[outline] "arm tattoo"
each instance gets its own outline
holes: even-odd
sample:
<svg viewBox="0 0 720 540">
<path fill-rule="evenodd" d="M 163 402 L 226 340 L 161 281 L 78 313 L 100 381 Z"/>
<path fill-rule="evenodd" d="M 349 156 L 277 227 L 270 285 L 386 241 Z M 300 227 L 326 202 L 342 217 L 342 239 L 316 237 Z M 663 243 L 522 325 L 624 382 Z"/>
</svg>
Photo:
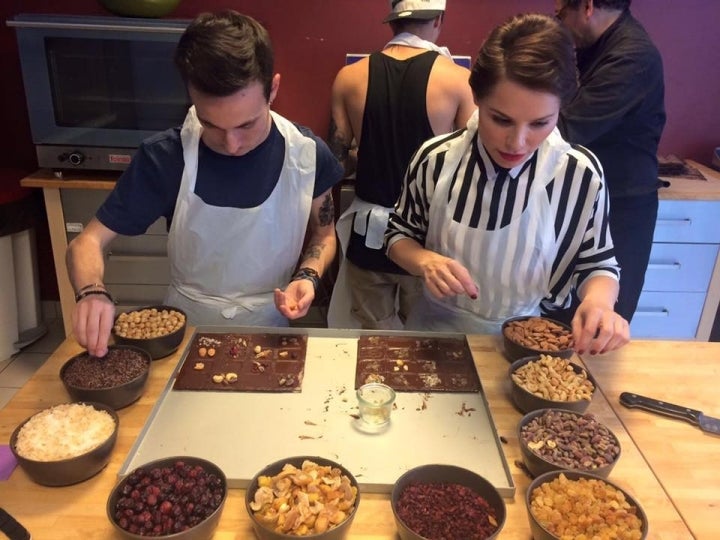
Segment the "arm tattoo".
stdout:
<svg viewBox="0 0 720 540">
<path fill-rule="evenodd" d="M 328 145 L 332 152 L 339 161 L 344 164 L 348 157 L 348 153 L 350 149 L 350 145 L 345 142 L 345 138 L 343 133 L 338 131 L 335 121 L 331 117 L 329 131 L 329 138 Z"/>
<path fill-rule="evenodd" d="M 304 261 L 310 259 L 315 259 L 319 260 L 322 252 L 325 246 L 321 244 L 310 244 L 305 250 L 302 258 Z"/>
<path fill-rule="evenodd" d="M 325 197 L 319 210 L 319 225 L 324 226 L 331 225 L 334 221 L 334 206 L 332 194 L 328 192 Z"/>
</svg>

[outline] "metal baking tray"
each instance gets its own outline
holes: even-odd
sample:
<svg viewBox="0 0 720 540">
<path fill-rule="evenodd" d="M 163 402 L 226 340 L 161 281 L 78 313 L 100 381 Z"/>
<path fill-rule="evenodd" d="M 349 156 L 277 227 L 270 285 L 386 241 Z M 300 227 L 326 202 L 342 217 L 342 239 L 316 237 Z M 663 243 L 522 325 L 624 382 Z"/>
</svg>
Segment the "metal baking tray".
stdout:
<svg viewBox="0 0 720 540">
<path fill-rule="evenodd" d="M 413 336 L 428 338 L 428 333 L 306 328 L 200 327 L 195 333 L 215 332 L 305 334 L 308 338 L 304 377 L 300 393 L 178 391 L 172 389 L 175 376 L 188 355 L 186 349 L 119 472 L 120 478 L 151 460 L 178 455 L 199 456 L 215 463 L 225 472 L 230 488 L 246 488 L 255 474 L 269 463 L 296 455 L 317 455 L 337 461 L 353 472 L 362 490 L 369 493 L 389 493 L 397 478 L 410 468 L 427 463 L 453 464 L 472 470 L 489 480 L 504 497 L 513 498 L 515 488 L 483 390 L 472 393 L 424 393 L 398 392 L 389 427 L 381 432 L 366 432 L 356 418 L 357 408 L 354 386 L 358 336 L 364 335 Z M 432 337 L 465 337 L 460 334 L 436 333 Z"/>
</svg>

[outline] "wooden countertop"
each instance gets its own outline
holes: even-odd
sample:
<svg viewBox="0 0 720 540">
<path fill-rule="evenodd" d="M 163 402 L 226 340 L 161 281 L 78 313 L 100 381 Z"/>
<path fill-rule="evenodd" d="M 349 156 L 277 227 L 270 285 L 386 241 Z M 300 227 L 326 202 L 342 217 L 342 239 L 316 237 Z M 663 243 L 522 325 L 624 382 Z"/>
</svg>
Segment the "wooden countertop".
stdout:
<svg viewBox="0 0 720 540">
<path fill-rule="evenodd" d="M 705 180 L 695 178 L 673 177 L 661 177 L 661 179 L 670 182 L 670 186 L 666 188 L 662 188 L 658 191 L 660 200 L 720 200 L 720 172 L 700 164 L 691 160 L 685 160 L 686 164 L 695 168 L 705 177 Z"/>
<path fill-rule="evenodd" d="M 627 422 L 625 411 L 617 410 L 615 388 L 630 388 L 653 395 L 669 395 L 653 378 L 656 372 L 669 375 L 674 370 L 697 371 L 696 377 L 688 376 L 687 396 L 678 395 L 679 403 L 707 388 L 707 401 L 713 382 L 708 366 L 720 356 L 720 344 L 694 343 L 659 343 L 638 342 L 628 346 L 623 353 L 590 363 L 610 386 L 610 393 L 598 392 L 589 410 L 616 433 L 622 446 L 622 455 L 610 478 L 636 497 L 650 518 L 650 539 L 675 540 L 693 537 L 682 518 L 691 519 L 690 527 L 695 530 L 709 533 L 713 521 L 709 513 L 709 505 L 720 500 L 720 484 L 706 481 L 716 477 L 719 471 L 710 469 L 717 448 L 705 441 L 693 450 L 693 458 L 663 470 L 659 481 L 648 464 L 648 455 L 662 448 L 648 448 L 639 441 L 661 439 L 664 447 L 672 441 L 676 452 L 683 453 L 683 437 L 694 438 L 693 426 L 680 426 L 670 420 L 669 437 L 655 433 L 656 425 L 666 425 L 648 414 L 633 413 L 634 422 Z M 78 485 L 59 488 L 49 488 L 35 484 L 17 467 L 8 481 L 0 481 L 1 505 L 30 530 L 35 539 L 110 539 L 119 537 L 106 518 L 105 505 L 119 470 L 181 355 L 177 354 L 154 362 L 147 390 L 138 402 L 120 411 L 120 433 L 110 464 L 98 475 Z M 507 362 L 501 354 L 501 340 L 493 336 L 470 336 L 469 341 L 499 435 L 508 441 L 503 447 L 516 487 L 514 500 L 506 500 L 508 516 L 501 538 L 527 540 L 530 535 L 524 498 L 529 480 L 515 462 L 521 458 L 515 430 L 522 415 L 511 405 Z M 70 400 L 57 376 L 64 361 L 83 350 L 70 336 L 0 413 L 0 441 L 6 445 L 12 432 L 21 421 L 41 409 Z M 349 540 L 389 540 L 397 537 L 387 494 L 363 494 L 356 518 L 350 530 Z M 215 539 L 247 539 L 254 538 L 244 504 L 244 490 L 232 489 L 229 495 Z M 692 492 L 675 494 L 682 502 L 705 501 L 698 511 L 679 514 L 663 487 L 673 496 L 674 478 L 683 475 L 683 468 L 692 472 Z M 710 403 L 696 402 L 699 407 L 705 404 L 707 413 L 712 412 Z M 302 453 L 301 449 L 288 448 L 288 455 Z M 678 358 L 688 364 L 678 366 Z M 630 428 L 629 434 L 622 422 Z"/>
</svg>

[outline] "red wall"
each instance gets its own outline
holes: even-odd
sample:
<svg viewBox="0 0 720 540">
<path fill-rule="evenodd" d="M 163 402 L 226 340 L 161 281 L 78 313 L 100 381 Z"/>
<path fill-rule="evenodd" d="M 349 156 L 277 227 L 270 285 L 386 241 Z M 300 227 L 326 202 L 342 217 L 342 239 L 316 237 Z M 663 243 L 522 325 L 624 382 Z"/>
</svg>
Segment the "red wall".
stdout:
<svg viewBox="0 0 720 540">
<path fill-rule="evenodd" d="M 269 29 L 276 49 L 276 69 L 282 76 L 280 91 L 274 107 L 278 112 L 312 129 L 322 137 L 326 134 L 329 117 L 329 93 L 334 74 L 343 65 L 345 52 L 370 52 L 380 47 L 390 38 L 390 32 L 381 22 L 386 13 L 388 2 L 384 0 L 183 0 L 172 18 L 191 18 L 201 11 L 232 8 L 256 17 Z M 709 164 L 713 148 L 720 145 L 720 25 L 720 0 L 635 0 L 631 10 L 643 23 L 660 49 L 665 65 L 667 123 L 660 147 L 660 154 L 671 154 Z M 22 172 L 34 170 L 35 164 L 13 30 L 2 24 L 0 28 L 0 68 L 2 75 L 0 114 L 5 128 L 0 135 L 0 197 L 15 188 Z M 455 54 L 474 55 L 490 28 L 510 15 L 524 11 L 551 12 L 555 3 L 551 0 L 448 0 L 448 10 L 440 42 Z M 0 18 L 4 21 L 18 13 L 110 14 L 95 0 L 16 0 L 11 2 L 0 2 Z M 53 289 L 50 284 L 42 290 Z"/>
</svg>

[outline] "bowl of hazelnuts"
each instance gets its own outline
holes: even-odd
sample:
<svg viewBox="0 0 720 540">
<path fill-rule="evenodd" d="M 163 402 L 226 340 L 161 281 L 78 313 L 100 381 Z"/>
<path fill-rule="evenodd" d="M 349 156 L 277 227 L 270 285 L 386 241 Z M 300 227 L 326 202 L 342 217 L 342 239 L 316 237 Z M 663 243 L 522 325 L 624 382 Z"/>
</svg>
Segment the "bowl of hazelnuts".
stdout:
<svg viewBox="0 0 720 540">
<path fill-rule="evenodd" d="M 145 350 L 153 360 L 159 359 L 170 355 L 176 351 L 184 339 L 187 326 L 186 314 L 181 309 L 165 305 L 155 305 L 121 313 L 116 317 L 112 330 L 113 338 L 116 344 L 130 345 Z"/>
</svg>

